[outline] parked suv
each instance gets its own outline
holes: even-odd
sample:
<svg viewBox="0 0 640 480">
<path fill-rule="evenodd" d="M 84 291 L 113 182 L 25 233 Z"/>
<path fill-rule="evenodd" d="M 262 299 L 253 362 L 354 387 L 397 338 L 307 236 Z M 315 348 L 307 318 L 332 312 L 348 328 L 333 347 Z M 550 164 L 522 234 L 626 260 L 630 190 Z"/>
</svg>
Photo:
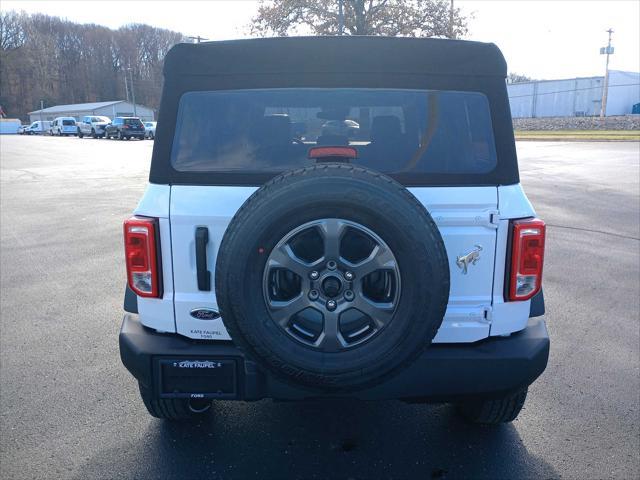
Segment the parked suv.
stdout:
<svg viewBox="0 0 640 480">
<path fill-rule="evenodd" d="M 145 135 L 145 128 L 141 120 L 137 117 L 116 117 L 113 122 L 105 126 L 105 138 L 109 139 L 114 137 L 121 140 L 133 138 L 144 139 Z"/>
<path fill-rule="evenodd" d="M 505 79 L 507 71 L 503 56 L 493 44 L 449 40 L 365 37 L 315 37 L 247 40 L 176 45 L 165 58 L 165 81 L 148 186 L 133 216 L 123 224 L 128 282 L 120 341 L 121 360 L 138 382 L 141 397 L 151 416 L 175 420 L 205 413 L 213 400 L 303 399 L 340 396 L 364 399 L 398 399 L 415 402 L 452 402 L 468 420 L 483 423 L 511 422 L 520 412 L 530 384 L 545 370 L 549 349 L 541 287 L 545 230 L 519 184 L 518 168 Z"/>
<path fill-rule="evenodd" d="M 77 134 L 79 138 L 83 138 L 85 135 L 94 138 L 103 138 L 105 135 L 105 126 L 112 122 L 107 116 L 92 116 L 85 116 L 77 123 Z"/>
<path fill-rule="evenodd" d="M 74 117 L 56 117 L 51 123 L 49 131 L 49 134 L 53 136 L 67 136 L 71 135 L 75 136 L 77 133 L 76 121 Z"/>
</svg>

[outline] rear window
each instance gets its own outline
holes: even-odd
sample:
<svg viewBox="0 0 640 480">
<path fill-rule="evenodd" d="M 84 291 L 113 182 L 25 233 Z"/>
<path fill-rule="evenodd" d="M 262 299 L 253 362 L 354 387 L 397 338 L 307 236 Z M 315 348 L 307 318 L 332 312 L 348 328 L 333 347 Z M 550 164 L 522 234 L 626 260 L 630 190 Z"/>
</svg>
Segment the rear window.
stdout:
<svg viewBox="0 0 640 480">
<path fill-rule="evenodd" d="M 308 157 L 309 149 L 316 146 L 348 145 L 357 148 L 358 158 L 352 162 L 387 173 L 411 172 L 447 174 L 477 174 L 490 172 L 496 167 L 496 153 L 488 100 L 483 94 L 474 92 L 380 89 L 323 89 L 301 88 L 198 92 L 188 92 L 181 97 L 171 158 L 175 170 L 196 172 L 277 173 L 288 169 L 314 164 Z"/>
<path fill-rule="evenodd" d="M 62 124 L 65 126 L 71 126 L 75 125 L 75 120 L 67 119 L 69 120 L 62 120 Z"/>
<path fill-rule="evenodd" d="M 137 119 L 124 119 L 124 124 L 126 125 L 130 125 L 141 126 L 142 124 L 141 120 Z"/>
</svg>

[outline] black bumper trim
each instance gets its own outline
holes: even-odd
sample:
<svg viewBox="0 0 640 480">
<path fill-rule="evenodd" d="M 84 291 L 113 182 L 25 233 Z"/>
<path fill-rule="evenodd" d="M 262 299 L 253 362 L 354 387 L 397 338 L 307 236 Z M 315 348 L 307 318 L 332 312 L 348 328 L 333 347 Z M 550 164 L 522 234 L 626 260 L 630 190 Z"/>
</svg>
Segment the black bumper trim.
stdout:
<svg viewBox="0 0 640 480">
<path fill-rule="evenodd" d="M 123 305 L 125 312 L 138 314 L 138 308 L 137 295 L 127 284 L 126 286 Z"/>
<path fill-rule="evenodd" d="M 545 306 L 543 290 L 542 287 L 537 294 L 531 298 L 530 307 L 530 311 L 529 318 L 543 316 L 545 313 Z"/>
<path fill-rule="evenodd" d="M 349 396 L 365 400 L 390 399 L 443 402 L 481 396 L 485 397 L 498 396 L 530 385 L 546 368 L 549 351 L 549 340 L 544 319 L 529 319 L 527 328 L 509 337 L 492 338 L 472 344 L 435 344 L 429 347 L 419 359 L 391 379 L 375 387 L 351 393 Z M 121 359 L 125 366 L 138 381 L 157 392 L 157 364 L 160 358 L 226 358 L 238 360 L 236 400 L 258 400 L 264 398 L 271 398 L 283 400 L 297 400 L 327 396 L 310 389 L 285 383 L 263 370 L 255 363 L 249 360 L 230 342 L 195 341 L 175 334 L 160 334 L 142 326 L 135 315 L 125 314 L 119 338 Z"/>
</svg>

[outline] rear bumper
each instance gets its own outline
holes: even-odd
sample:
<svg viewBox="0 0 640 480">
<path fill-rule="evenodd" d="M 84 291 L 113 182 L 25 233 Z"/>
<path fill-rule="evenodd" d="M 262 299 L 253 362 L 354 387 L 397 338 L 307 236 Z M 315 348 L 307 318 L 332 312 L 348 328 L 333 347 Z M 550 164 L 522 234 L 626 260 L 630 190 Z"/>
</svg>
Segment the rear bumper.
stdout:
<svg viewBox="0 0 640 480">
<path fill-rule="evenodd" d="M 389 380 L 375 387 L 351 393 L 347 395 L 365 400 L 390 399 L 442 402 L 461 400 L 470 397 L 487 397 L 498 396 L 530 385 L 546 368 L 549 351 L 549 340 L 544 319 L 530 319 L 527 328 L 506 338 L 492 338 L 473 344 L 434 344 L 412 365 Z M 200 391 L 169 395 L 163 388 L 161 368 L 169 361 L 224 361 L 235 366 L 232 392 L 228 389 L 215 393 L 207 393 L 205 397 L 241 400 L 258 400 L 264 398 L 287 400 L 298 400 L 325 396 L 312 390 L 284 383 L 263 370 L 255 363 L 249 360 L 230 342 L 210 342 L 196 341 L 174 334 L 160 334 L 141 326 L 136 315 L 125 314 L 119 338 L 121 359 L 133 376 L 144 385 L 153 389 L 155 395 L 164 397 L 200 395 Z"/>
</svg>

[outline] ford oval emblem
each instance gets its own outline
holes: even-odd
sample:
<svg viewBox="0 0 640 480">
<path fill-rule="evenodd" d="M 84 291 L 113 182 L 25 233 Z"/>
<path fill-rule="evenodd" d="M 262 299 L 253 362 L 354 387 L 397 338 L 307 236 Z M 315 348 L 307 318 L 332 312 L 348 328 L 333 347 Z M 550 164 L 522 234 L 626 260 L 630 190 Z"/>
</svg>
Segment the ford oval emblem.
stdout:
<svg viewBox="0 0 640 480">
<path fill-rule="evenodd" d="M 214 320 L 220 318 L 220 314 L 216 311 L 211 309 L 205 308 L 200 308 L 191 310 L 190 315 L 194 318 L 200 320 Z"/>
</svg>

